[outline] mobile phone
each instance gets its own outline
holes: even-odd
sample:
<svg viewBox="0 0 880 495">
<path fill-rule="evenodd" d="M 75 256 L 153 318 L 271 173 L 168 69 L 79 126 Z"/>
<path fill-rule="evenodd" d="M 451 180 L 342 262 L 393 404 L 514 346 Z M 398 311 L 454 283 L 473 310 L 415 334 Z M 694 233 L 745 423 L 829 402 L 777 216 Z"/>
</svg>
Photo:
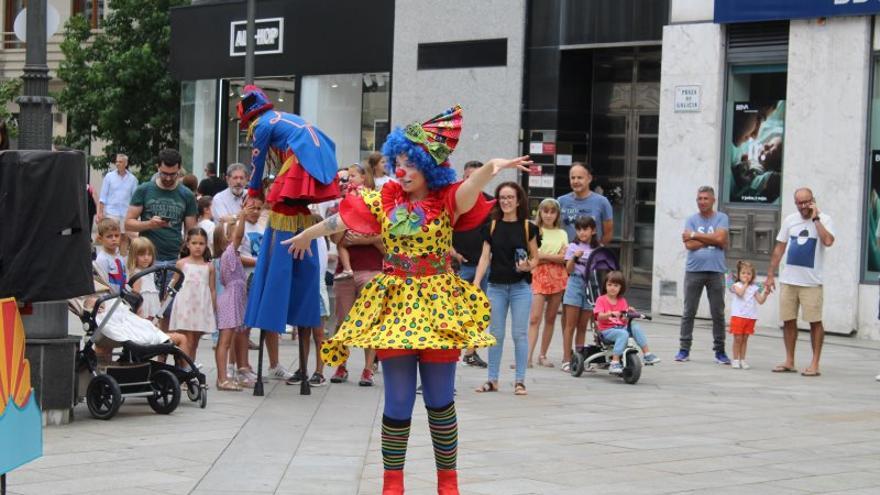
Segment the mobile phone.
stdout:
<svg viewBox="0 0 880 495">
<path fill-rule="evenodd" d="M 173 219 L 169 217 L 164 216 L 160 216 L 161 220 L 162 220 L 168 223 L 172 223 Z"/>
<path fill-rule="evenodd" d="M 516 248 L 515 251 L 515 262 L 518 264 L 528 259 L 528 255 L 525 249 L 521 248 Z"/>
</svg>

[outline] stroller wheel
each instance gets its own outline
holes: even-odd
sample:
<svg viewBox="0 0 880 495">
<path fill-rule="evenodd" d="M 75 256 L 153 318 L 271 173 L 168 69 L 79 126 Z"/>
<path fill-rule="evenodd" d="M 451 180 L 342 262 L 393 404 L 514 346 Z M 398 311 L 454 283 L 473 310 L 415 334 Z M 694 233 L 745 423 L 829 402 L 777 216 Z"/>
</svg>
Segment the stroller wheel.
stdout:
<svg viewBox="0 0 880 495">
<path fill-rule="evenodd" d="M 147 399 L 152 409 L 159 414 L 169 414 L 175 410 L 179 404 L 181 394 L 179 381 L 174 374 L 166 370 L 160 370 L 152 375 L 151 383 L 155 394 Z"/>
<path fill-rule="evenodd" d="M 570 374 L 574 377 L 579 377 L 583 374 L 584 370 L 584 356 L 580 352 L 574 351 L 572 353 L 572 358 L 570 362 Z"/>
<path fill-rule="evenodd" d="M 642 368 L 642 363 L 635 352 L 631 352 L 625 355 L 625 364 L 622 375 L 623 380 L 628 384 L 635 384 L 639 380 Z"/>
<path fill-rule="evenodd" d="M 200 408 L 202 409 L 206 408 L 207 402 L 207 388 L 202 388 L 200 387 L 201 392 L 200 393 Z"/>
<path fill-rule="evenodd" d="M 92 416 L 97 419 L 108 420 L 116 415 L 122 402 L 121 391 L 120 387 L 114 378 L 108 375 L 97 375 L 89 383 L 86 393 L 86 400 L 88 408 Z"/>
<path fill-rule="evenodd" d="M 199 401 L 203 392 L 198 380 L 196 379 L 192 379 L 186 382 L 186 391 L 188 399 L 193 402 Z"/>
</svg>

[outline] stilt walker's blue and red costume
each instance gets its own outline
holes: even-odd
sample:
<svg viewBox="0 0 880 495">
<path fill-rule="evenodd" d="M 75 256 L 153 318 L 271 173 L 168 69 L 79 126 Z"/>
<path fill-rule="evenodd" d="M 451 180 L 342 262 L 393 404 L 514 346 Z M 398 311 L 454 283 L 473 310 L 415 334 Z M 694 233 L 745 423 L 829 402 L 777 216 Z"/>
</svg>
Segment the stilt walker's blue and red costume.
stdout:
<svg viewBox="0 0 880 495">
<path fill-rule="evenodd" d="M 287 324 L 303 328 L 320 326 L 320 295 L 319 284 L 321 279 L 318 256 L 306 256 L 301 260 L 294 259 L 280 243 L 315 223 L 307 205 L 337 198 L 339 194 L 336 178 L 337 166 L 334 142 L 322 132 L 297 115 L 273 110 L 273 106 L 262 90 L 249 84 L 244 89 L 238 108 L 241 129 L 246 129 L 253 144 L 252 158 L 253 170 L 249 184 L 248 195 L 253 197 L 263 194 L 271 209 L 248 296 L 248 303 L 244 321 L 247 326 L 283 333 Z M 262 191 L 263 173 L 269 153 L 276 153 L 282 165 L 268 191 Z M 318 253 L 316 241 L 312 242 L 312 253 Z"/>
</svg>

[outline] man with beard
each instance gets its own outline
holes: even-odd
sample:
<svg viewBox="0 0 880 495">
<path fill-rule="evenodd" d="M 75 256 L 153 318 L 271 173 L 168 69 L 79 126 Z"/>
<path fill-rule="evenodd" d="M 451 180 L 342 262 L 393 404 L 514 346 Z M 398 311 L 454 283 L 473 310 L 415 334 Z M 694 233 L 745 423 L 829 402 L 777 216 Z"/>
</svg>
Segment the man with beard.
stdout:
<svg viewBox="0 0 880 495">
<path fill-rule="evenodd" d="M 218 223 L 222 221 L 227 222 L 234 222 L 238 214 L 243 207 L 246 196 L 245 191 L 245 187 L 247 183 L 247 168 L 244 164 L 238 163 L 233 163 L 227 168 L 226 181 L 228 187 L 214 196 L 211 207 L 214 220 Z"/>
<path fill-rule="evenodd" d="M 154 243 L 157 253 L 157 262 L 177 260 L 182 242 L 182 232 L 196 226 L 197 206 L 193 193 L 187 188 L 179 184 L 178 179 L 181 168 L 181 156 L 175 149 L 163 149 L 158 155 L 158 172 L 155 180 L 146 182 L 138 186 L 133 195 L 126 215 L 125 226 L 127 231 L 137 232 Z"/>
</svg>

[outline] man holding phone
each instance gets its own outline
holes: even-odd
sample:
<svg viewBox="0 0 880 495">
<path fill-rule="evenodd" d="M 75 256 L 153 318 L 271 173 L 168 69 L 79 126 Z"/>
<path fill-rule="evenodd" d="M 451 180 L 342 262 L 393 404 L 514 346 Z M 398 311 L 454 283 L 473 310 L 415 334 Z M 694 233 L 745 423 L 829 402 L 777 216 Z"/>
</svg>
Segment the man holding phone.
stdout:
<svg viewBox="0 0 880 495">
<path fill-rule="evenodd" d="M 775 274 L 785 253 L 785 265 L 780 273 L 780 317 L 784 323 L 784 342 L 786 354 L 785 361 L 774 368 L 773 372 L 796 372 L 794 354 L 797 337 L 797 316 L 800 307 L 802 319 L 809 323 L 813 355 L 811 363 L 801 374 L 805 376 L 819 376 L 819 362 L 824 339 L 824 328 L 822 322 L 823 290 L 822 270 L 825 249 L 832 246 L 835 240 L 831 217 L 820 212 L 810 188 L 800 188 L 795 191 L 794 199 L 798 212 L 790 215 L 783 221 L 771 259 L 766 285 L 772 291 L 775 287 Z"/>
<path fill-rule="evenodd" d="M 132 197 L 125 221 L 126 231 L 136 232 L 152 241 L 157 251 L 157 262 L 177 261 L 184 231 L 196 226 L 197 206 L 193 193 L 187 188 L 180 185 L 178 179 L 181 168 L 181 156 L 175 149 L 163 149 L 158 156 L 158 172 L 155 180 L 146 182 L 138 186 Z"/>
</svg>

